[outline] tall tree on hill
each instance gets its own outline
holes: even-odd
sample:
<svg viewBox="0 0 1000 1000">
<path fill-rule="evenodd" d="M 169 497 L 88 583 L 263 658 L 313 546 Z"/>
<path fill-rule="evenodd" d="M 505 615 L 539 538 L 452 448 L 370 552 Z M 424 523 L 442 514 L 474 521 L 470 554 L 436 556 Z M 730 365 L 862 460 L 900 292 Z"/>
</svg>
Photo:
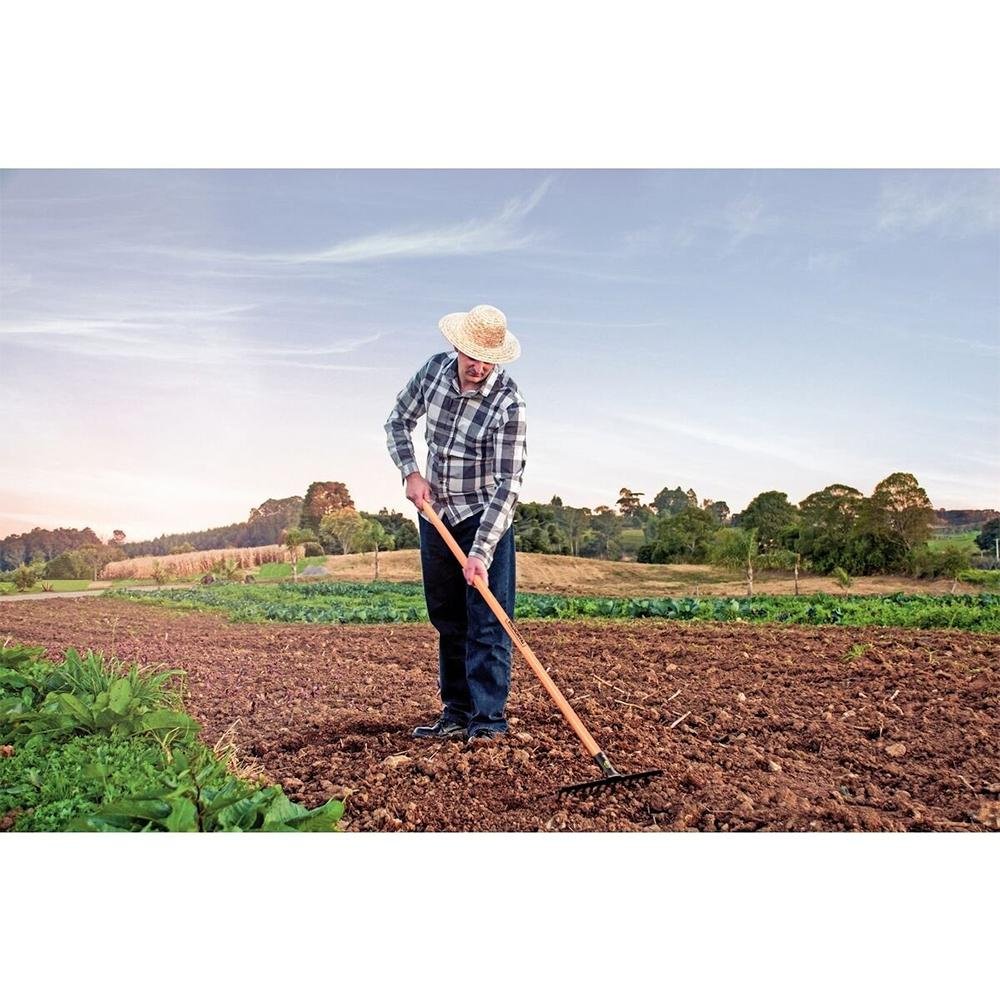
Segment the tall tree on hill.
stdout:
<svg viewBox="0 0 1000 1000">
<path fill-rule="evenodd" d="M 623 486 L 619 493 L 619 498 L 616 503 L 620 509 L 622 516 L 626 517 L 630 517 L 642 506 L 642 502 L 639 498 L 645 494 L 639 492 L 635 492 Z"/>
<path fill-rule="evenodd" d="M 344 482 L 321 481 L 311 483 L 304 498 L 300 516 L 299 528 L 318 531 L 324 517 L 337 511 L 355 507 Z"/>
<path fill-rule="evenodd" d="M 661 515 L 671 515 L 679 513 L 690 505 L 689 493 L 694 491 L 685 492 L 679 485 L 673 489 L 663 488 L 655 497 L 652 502 L 652 507 Z"/>
<path fill-rule="evenodd" d="M 876 520 L 881 522 L 894 534 L 901 538 L 909 550 L 925 542 L 930 538 L 935 515 L 927 494 L 911 473 L 895 472 L 877 485 L 871 498 L 871 511 Z"/>
<path fill-rule="evenodd" d="M 729 521 L 731 514 L 728 504 L 724 501 L 715 501 L 707 499 L 702 501 L 703 509 L 707 510 L 713 518 L 714 522 L 719 525 L 725 525 Z"/>
<path fill-rule="evenodd" d="M 756 529 L 760 552 L 767 552 L 781 547 L 780 541 L 783 530 L 796 522 L 798 515 L 796 507 L 788 502 L 786 493 L 775 491 L 768 491 L 756 496 L 739 516 L 739 526 L 745 530 Z"/>
</svg>

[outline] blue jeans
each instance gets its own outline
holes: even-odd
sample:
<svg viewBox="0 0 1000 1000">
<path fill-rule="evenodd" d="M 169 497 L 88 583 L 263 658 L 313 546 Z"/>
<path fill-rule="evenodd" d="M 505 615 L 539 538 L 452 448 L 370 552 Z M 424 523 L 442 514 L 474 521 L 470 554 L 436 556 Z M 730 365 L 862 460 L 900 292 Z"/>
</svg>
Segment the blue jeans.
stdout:
<svg viewBox="0 0 1000 1000">
<path fill-rule="evenodd" d="M 418 517 L 424 592 L 430 620 L 439 634 L 439 680 L 444 719 L 466 727 L 469 733 L 479 730 L 507 731 L 507 723 L 504 714 L 511 678 L 512 640 L 476 588 L 466 584 L 461 566 L 434 526 L 422 517 Z M 515 594 L 515 551 L 513 530 L 511 526 L 498 541 L 488 573 L 489 589 L 513 621 Z M 481 518 L 481 512 L 454 525 L 445 522 L 463 552 L 468 554 L 474 541 Z"/>
</svg>

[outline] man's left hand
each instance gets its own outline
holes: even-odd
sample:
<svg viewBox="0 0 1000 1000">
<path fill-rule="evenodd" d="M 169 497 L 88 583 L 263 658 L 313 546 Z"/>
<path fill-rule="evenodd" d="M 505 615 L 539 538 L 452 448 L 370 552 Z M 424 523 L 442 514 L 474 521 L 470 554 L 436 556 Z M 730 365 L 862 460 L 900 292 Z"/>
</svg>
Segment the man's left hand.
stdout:
<svg viewBox="0 0 1000 1000">
<path fill-rule="evenodd" d="M 464 570 L 465 581 L 471 586 L 474 585 L 474 581 L 476 577 L 481 578 L 484 584 L 488 585 L 488 574 L 485 566 L 481 559 L 471 556 L 467 558 Z"/>
</svg>

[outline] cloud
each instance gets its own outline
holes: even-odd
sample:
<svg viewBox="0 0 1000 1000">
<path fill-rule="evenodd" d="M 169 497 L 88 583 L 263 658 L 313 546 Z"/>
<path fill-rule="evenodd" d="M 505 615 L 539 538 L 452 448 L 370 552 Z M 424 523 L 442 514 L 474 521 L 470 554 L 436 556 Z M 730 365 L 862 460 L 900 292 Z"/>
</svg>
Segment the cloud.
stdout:
<svg viewBox="0 0 1000 1000">
<path fill-rule="evenodd" d="M 181 248 L 152 245 L 129 249 L 219 264 L 236 263 L 286 266 L 347 264 L 380 260 L 387 258 L 454 256 L 494 253 L 526 248 L 538 239 L 534 233 L 523 231 L 521 224 L 539 204 L 551 185 L 553 178 L 547 178 L 526 196 L 510 198 L 494 216 L 483 219 L 475 218 L 453 225 L 427 229 L 396 230 L 368 235 L 310 251 L 286 252 L 251 252 Z"/>
<path fill-rule="evenodd" d="M 814 473 L 829 474 L 830 470 L 844 464 L 843 460 L 833 456 L 819 455 L 814 443 L 807 445 L 791 441 L 784 433 L 781 440 L 788 444 L 778 444 L 764 435 L 752 437 L 719 430 L 701 423 L 692 423 L 688 420 L 674 420 L 662 417 L 649 417 L 639 414 L 617 414 L 616 419 L 627 421 L 655 430 L 659 434 L 682 435 L 715 446 L 733 450 L 743 454 L 761 455 L 784 462 L 794 467 Z"/>
<path fill-rule="evenodd" d="M 712 241 L 720 248 L 722 257 L 732 253 L 750 238 L 772 232 L 777 228 L 778 220 L 767 213 L 765 202 L 758 194 L 749 193 L 699 217 L 687 219 L 674 228 L 671 238 L 674 249 L 681 250 Z"/>
<path fill-rule="evenodd" d="M 970 171 L 959 176 L 949 175 L 945 184 L 936 172 L 907 179 L 894 178 L 883 183 L 877 208 L 876 228 L 880 233 L 899 234 L 923 230 L 935 230 L 946 235 L 964 237 L 994 233 L 1000 230 L 1000 171 Z"/>
<path fill-rule="evenodd" d="M 223 308 L 200 311 L 180 310 L 175 312 L 135 313 L 124 319 L 113 319 L 102 317 L 62 317 L 20 322 L 8 321 L 0 323 L 0 344 L 106 359 L 114 358 L 199 365 L 300 367 L 321 370 L 367 370 L 367 366 L 332 364 L 321 359 L 350 353 L 378 340 L 382 334 L 342 339 L 309 346 L 263 345 L 250 343 L 236 332 L 212 327 L 210 322 L 252 307 Z"/>
</svg>

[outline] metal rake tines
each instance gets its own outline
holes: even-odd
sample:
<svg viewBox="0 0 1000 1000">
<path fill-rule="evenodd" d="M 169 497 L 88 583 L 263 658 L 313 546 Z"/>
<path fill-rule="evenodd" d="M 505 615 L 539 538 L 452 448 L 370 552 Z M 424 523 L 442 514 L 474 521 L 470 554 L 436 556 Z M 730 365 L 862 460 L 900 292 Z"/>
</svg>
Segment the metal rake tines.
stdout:
<svg viewBox="0 0 1000 1000">
<path fill-rule="evenodd" d="M 558 791 L 558 795 L 577 794 L 588 795 L 605 791 L 614 785 L 627 784 L 645 784 L 663 773 L 662 770 L 650 770 L 631 774 L 624 774 L 614 773 L 598 779 L 561 787 Z"/>
</svg>

